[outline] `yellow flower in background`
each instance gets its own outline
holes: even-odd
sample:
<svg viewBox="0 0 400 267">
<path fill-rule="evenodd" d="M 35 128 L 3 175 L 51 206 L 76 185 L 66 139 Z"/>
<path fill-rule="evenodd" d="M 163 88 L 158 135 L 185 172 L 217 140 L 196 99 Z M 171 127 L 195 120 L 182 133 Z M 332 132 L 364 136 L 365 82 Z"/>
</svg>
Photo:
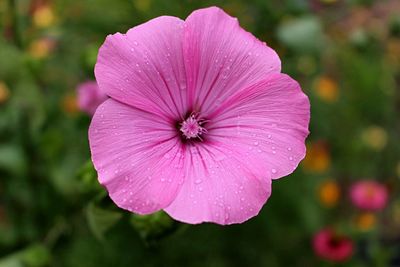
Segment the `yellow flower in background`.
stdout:
<svg viewBox="0 0 400 267">
<path fill-rule="evenodd" d="M 338 86 L 336 82 L 332 79 L 326 76 L 320 76 L 315 82 L 314 89 L 317 96 L 322 100 L 329 103 L 336 102 L 339 96 Z"/>
<path fill-rule="evenodd" d="M 0 81 L 0 104 L 1 104 L 8 100 L 10 93 L 10 91 L 6 84 L 4 82 Z"/>
<path fill-rule="evenodd" d="M 362 132 L 361 137 L 363 142 L 370 148 L 374 150 L 379 151 L 383 149 L 386 146 L 388 137 L 386 130 L 381 127 L 373 125 L 367 128 Z"/>
<path fill-rule="evenodd" d="M 304 170 L 311 172 L 320 173 L 325 172 L 330 166 L 331 162 L 331 158 L 328 149 L 327 144 L 323 141 L 318 141 L 316 142 L 307 144 L 307 153 L 305 158 L 302 162 L 302 166 Z"/>
<path fill-rule="evenodd" d="M 326 181 L 325 181 L 319 186 L 318 191 L 318 196 L 321 203 L 323 205 L 327 207 L 332 207 L 336 205 L 339 199 L 340 195 L 340 188 L 337 183 L 333 180 L 328 180 Z"/>
<path fill-rule="evenodd" d="M 35 10 L 33 14 L 33 22 L 36 27 L 41 28 L 46 28 L 54 24 L 55 20 L 55 16 L 53 10 L 50 6 L 46 5 L 44 5 Z"/>
<path fill-rule="evenodd" d="M 355 220 L 356 226 L 357 228 L 362 231 L 368 231 L 374 228 L 375 225 L 377 220 L 376 215 L 370 212 L 366 212 L 361 214 L 356 217 L 356 222 Z"/>
<path fill-rule="evenodd" d="M 46 58 L 52 52 L 54 47 L 55 47 L 55 42 L 49 38 L 44 37 L 46 38 L 41 38 L 33 41 L 30 45 L 28 51 L 29 53 L 33 58 L 40 59 Z"/>
</svg>

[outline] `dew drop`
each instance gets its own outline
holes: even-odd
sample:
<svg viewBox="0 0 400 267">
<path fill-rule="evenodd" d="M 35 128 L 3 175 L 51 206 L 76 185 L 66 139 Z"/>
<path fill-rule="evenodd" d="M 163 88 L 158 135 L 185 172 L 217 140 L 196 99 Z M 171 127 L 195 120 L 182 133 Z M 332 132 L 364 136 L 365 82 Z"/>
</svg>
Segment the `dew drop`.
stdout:
<svg viewBox="0 0 400 267">
<path fill-rule="evenodd" d="M 259 142 L 255 141 L 254 144 L 256 146 L 260 145 L 259 144 Z"/>
<path fill-rule="evenodd" d="M 196 181 L 195 179 L 195 184 L 199 184 L 203 182 L 202 181 L 201 179 L 197 179 Z"/>
<path fill-rule="evenodd" d="M 277 171 L 276 169 L 272 169 L 271 171 L 274 175 L 275 173 L 276 175 Z"/>
<path fill-rule="evenodd" d="M 268 139 L 271 139 L 273 137 L 271 136 L 273 135 L 269 134 L 267 135 Z"/>
</svg>

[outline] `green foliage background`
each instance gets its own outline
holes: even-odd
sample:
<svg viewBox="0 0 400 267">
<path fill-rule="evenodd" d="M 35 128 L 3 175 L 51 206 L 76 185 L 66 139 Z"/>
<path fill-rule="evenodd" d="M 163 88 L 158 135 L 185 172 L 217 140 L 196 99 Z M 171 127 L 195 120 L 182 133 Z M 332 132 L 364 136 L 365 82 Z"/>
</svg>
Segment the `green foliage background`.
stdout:
<svg viewBox="0 0 400 267">
<path fill-rule="evenodd" d="M 395 1 L 349 0 L 286 0 L 276 1 L 254 0 L 211 1 L 177 0 L 41 0 L 0 0 L 0 7 L 0 219 L 0 267 L 83 266 L 207 266 L 211 267 L 238 266 L 335 266 L 315 256 L 311 244 L 312 236 L 321 228 L 331 226 L 352 237 L 356 245 L 355 255 L 340 266 L 400 266 L 400 204 L 398 196 L 400 183 L 400 6 Z M 276 50 L 282 59 L 283 71 L 299 81 L 311 101 L 312 117 L 310 128 L 309 147 L 319 146 L 322 152 L 309 155 L 308 163 L 299 167 L 292 175 L 273 183 L 273 194 L 259 215 L 243 224 L 224 227 L 212 224 L 186 225 L 176 222 L 163 213 L 146 216 L 133 215 L 116 208 L 97 181 L 90 159 L 87 136 L 90 117 L 76 110 L 74 97 L 76 85 L 88 79 L 94 79 L 93 70 L 98 49 L 108 33 L 123 32 L 154 17 L 166 14 L 185 18 L 195 9 L 216 4 L 238 19 L 242 26 Z M 389 188 L 390 201 L 385 210 L 372 216 L 377 220 L 368 230 L 360 229 L 357 219 L 362 213 L 351 206 L 347 194 L 350 183 L 365 178 L 379 180 Z M 320 186 L 327 180 L 337 183 L 341 192 L 338 202 L 328 208 L 320 199 Z M 53 20 L 47 26 L 34 21 L 35 12 L 42 6 L 50 7 Z M 324 86 L 318 83 L 327 76 L 334 86 L 330 95 L 323 94 Z"/>
</svg>

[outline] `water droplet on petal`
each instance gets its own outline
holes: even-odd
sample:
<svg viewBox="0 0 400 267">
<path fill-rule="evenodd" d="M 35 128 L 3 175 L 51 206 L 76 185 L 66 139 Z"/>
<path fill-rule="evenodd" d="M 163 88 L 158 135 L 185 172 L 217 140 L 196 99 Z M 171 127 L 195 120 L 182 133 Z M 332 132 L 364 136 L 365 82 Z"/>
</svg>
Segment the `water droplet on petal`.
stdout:
<svg viewBox="0 0 400 267">
<path fill-rule="evenodd" d="M 276 175 L 277 171 L 276 169 L 272 169 L 271 171 L 274 175 L 275 173 Z"/>
<path fill-rule="evenodd" d="M 195 184 L 199 184 L 203 182 L 202 181 L 201 179 L 196 179 L 195 182 Z"/>
</svg>

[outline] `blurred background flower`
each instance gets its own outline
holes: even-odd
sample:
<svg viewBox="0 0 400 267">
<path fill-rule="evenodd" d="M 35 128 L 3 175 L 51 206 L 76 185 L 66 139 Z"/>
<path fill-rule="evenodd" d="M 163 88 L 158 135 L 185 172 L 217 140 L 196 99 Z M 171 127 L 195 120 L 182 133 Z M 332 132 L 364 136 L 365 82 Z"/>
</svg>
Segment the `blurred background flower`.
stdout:
<svg viewBox="0 0 400 267">
<path fill-rule="evenodd" d="M 352 255 L 354 251 L 353 241 L 348 237 L 337 233 L 333 230 L 328 228 L 319 231 L 315 235 L 313 241 L 313 246 L 316 254 L 323 259 L 334 262 L 342 262 L 348 260 Z"/>
<path fill-rule="evenodd" d="M 78 99 L 78 103 L 79 109 L 89 114 L 89 115 L 93 115 L 99 105 L 105 101 L 108 98 L 106 94 L 101 91 L 100 90 L 96 82 L 97 81 L 87 81 L 78 85 L 77 89 Z"/>
<path fill-rule="evenodd" d="M 381 210 L 386 206 L 388 198 L 388 194 L 387 190 L 385 186 L 375 181 L 369 180 L 365 180 L 363 181 L 359 181 L 352 185 L 350 191 L 350 196 L 353 204 L 358 208 L 368 210 Z"/>
</svg>

